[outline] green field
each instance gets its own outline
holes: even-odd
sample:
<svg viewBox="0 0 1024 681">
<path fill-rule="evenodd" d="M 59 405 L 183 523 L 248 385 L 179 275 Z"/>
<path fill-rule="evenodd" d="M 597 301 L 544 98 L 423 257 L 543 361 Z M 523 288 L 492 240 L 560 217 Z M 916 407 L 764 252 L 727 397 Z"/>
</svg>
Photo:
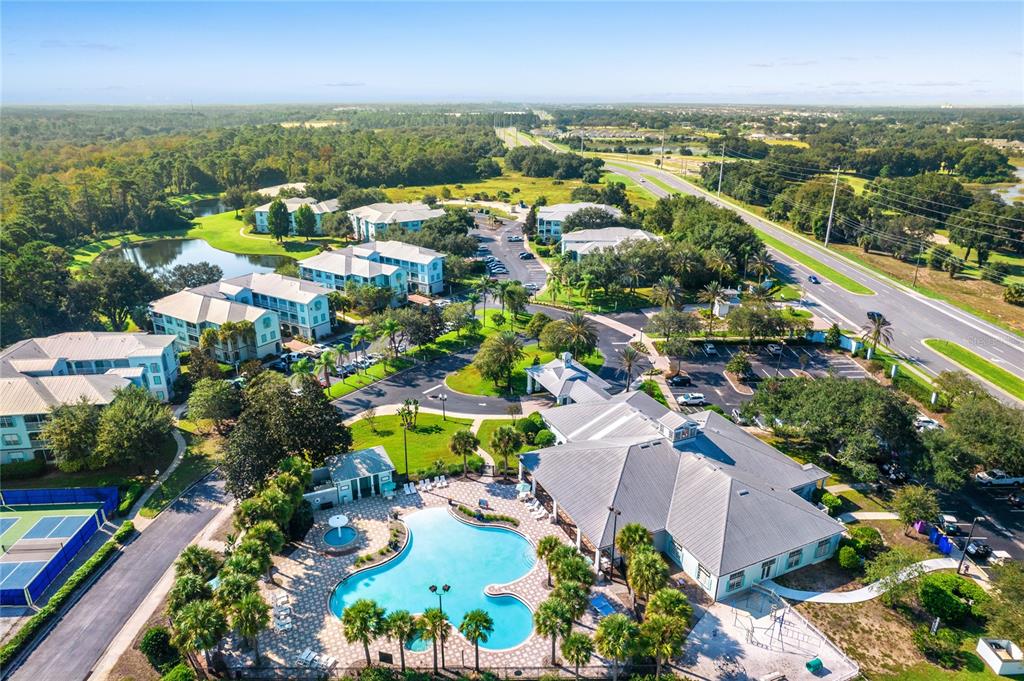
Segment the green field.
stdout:
<svg viewBox="0 0 1024 681">
<path fill-rule="evenodd" d="M 582 296 L 578 288 L 571 291 L 567 288 L 560 289 L 553 300 L 551 296 L 551 289 L 540 294 L 537 298 L 538 302 L 567 306 L 586 311 L 599 313 L 632 310 L 654 306 L 649 297 L 651 288 L 637 288 L 635 293 L 631 293 L 627 290 L 620 295 L 607 296 L 599 289 L 592 290 L 587 296 Z"/>
<path fill-rule="evenodd" d="M 189 443 L 187 451 L 178 466 L 147 500 L 140 512 L 143 517 L 153 518 L 172 502 L 190 486 L 210 473 L 220 462 L 221 453 L 218 442 L 211 438 L 194 438 L 189 435 L 185 437 Z"/>
<path fill-rule="evenodd" d="M 1024 400 L 1024 379 L 1002 368 L 954 342 L 938 339 L 926 339 L 924 342 L 928 347 L 945 356 L 967 370 L 988 381 L 1018 399 Z"/>
<path fill-rule="evenodd" d="M 504 386 L 498 387 L 491 381 L 482 377 L 474 366 L 470 364 L 448 376 L 446 382 L 449 388 L 456 391 L 469 394 L 491 396 L 509 396 L 509 392 Z M 550 361 L 555 358 L 555 353 L 541 349 L 535 342 L 524 347 L 525 357 L 515 366 L 512 379 L 513 395 L 523 395 L 526 391 L 526 368 L 534 363 L 534 358 L 540 365 Z M 604 363 L 604 359 L 598 351 L 582 362 L 593 371 L 597 371 Z"/>
<path fill-rule="evenodd" d="M 468 430 L 472 424 L 470 420 L 451 418 L 444 420 L 441 415 L 422 413 L 418 415 L 416 427 L 408 432 L 408 445 L 409 469 L 412 473 L 432 468 L 436 461 L 442 460 L 448 463 L 462 461 L 449 452 L 449 440 L 456 430 Z M 352 424 L 353 451 L 378 445 L 383 445 L 398 473 L 406 473 L 403 450 L 403 435 L 399 415 L 382 415 L 375 418 L 376 432 L 364 418 Z"/>
<path fill-rule="evenodd" d="M 41 519 L 48 516 L 91 516 L 101 505 L 99 504 L 48 504 L 44 505 L 14 506 L 0 508 L 0 519 L 17 518 L 16 522 L 0 535 L 0 553 L 6 553 L 8 548 L 19 540 Z"/>
<path fill-rule="evenodd" d="M 480 442 L 480 447 L 485 451 L 493 455 L 492 449 L 490 445 L 490 441 L 493 434 L 500 426 L 513 426 L 514 423 L 512 419 L 487 419 L 482 422 L 476 434 Z M 536 450 L 536 446 L 528 444 L 524 442 L 516 453 L 518 454 Z M 510 456 L 510 465 L 514 466 L 513 460 Z"/>
<path fill-rule="evenodd" d="M 799 250 L 755 227 L 759 237 L 769 246 L 806 266 L 813 271 L 852 293 L 863 295 L 874 295 L 874 291 Z"/>
</svg>

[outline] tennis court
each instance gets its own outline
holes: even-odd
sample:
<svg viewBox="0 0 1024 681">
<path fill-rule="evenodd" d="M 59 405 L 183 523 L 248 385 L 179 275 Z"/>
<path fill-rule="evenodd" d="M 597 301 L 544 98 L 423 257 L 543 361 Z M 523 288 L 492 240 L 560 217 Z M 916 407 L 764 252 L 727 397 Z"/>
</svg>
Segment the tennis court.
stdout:
<svg viewBox="0 0 1024 681">
<path fill-rule="evenodd" d="M 0 509 L 0 605 L 29 605 L 39 596 L 102 524 L 102 503 L 82 504 L 55 504 L 24 506 L 5 506 Z"/>
</svg>

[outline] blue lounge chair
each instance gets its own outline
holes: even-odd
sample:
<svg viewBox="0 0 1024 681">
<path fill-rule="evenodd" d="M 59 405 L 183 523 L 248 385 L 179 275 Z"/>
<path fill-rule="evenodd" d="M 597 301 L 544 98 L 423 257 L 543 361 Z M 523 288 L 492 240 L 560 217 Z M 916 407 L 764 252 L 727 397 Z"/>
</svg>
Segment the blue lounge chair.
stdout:
<svg viewBox="0 0 1024 681">
<path fill-rule="evenodd" d="M 606 617 L 615 613 L 614 607 L 604 594 L 599 593 L 590 598 L 591 605 L 597 612 L 600 617 Z"/>
</svg>

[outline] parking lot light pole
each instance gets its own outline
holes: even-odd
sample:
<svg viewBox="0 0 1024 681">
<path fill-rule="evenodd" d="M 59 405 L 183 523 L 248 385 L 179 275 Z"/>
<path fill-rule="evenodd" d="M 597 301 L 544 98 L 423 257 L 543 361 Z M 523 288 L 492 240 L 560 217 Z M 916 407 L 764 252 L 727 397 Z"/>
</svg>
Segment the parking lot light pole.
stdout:
<svg viewBox="0 0 1024 681">
<path fill-rule="evenodd" d="M 608 510 L 612 514 L 613 520 L 613 534 L 611 550 L 611 563 L 610 578 L 613 583 L 614 581 L 615 565 L 615 543 L 617 532 L 617 518 L 621 515 L 621 511 L 609 505 Z M 599 565 L 597 569 L 601 569 Z"/>
<path fill-rule="evenodd" d="M 446 421 L 446 410 L 445 406 L 448 396 L 446 393 L 439 393 L 438 398 L 441 403 L 442 409 L 443 421 Z"/>
<path fill-rule="evenodd" d="M 958 566 L 957 573 L 961 575 L 966 555 L 967 557 L 967 548 L 970 546 L 979 516 L 975 516 L 972 521 L 970 531 L 966 541 L 965 542 L 964 547 Z"/>
<path fill-rule="evenodd" d="M 782 357 L 783 359 L 784 349 L 782 349 L 779 353 L 776 365 L 775 377 L 778 377 L 780 372 Z"/>
</svg>

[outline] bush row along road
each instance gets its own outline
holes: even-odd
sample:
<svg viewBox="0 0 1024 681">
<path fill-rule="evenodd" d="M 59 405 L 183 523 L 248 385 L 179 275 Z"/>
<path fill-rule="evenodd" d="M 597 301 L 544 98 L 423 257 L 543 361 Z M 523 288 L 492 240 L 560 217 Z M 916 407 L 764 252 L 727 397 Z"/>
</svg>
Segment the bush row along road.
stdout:
<svg viewBox="0 0 1024 681">
<path fill-rule="evenodd" d="M 955 370 L 961 367 L 925 346 L 923 341 L 932 337 L 954 341 L 1013 373 L 1024 376 L 1024 340 L 1017 336 L 943 301 L 933 299 L 878 276 L 788 231 L 721 201 L 670 173 L 643 165 L 609 160 L 608 166 L 634 180 L 649 192 L 659 197 L 669 195 L 668 191 L 643 178 L 652 177 L 682 193 L 701 197 L 736 212 L 748 223 L 836 270 L 876 292 L 874 296 L 857 295 L 824 280 L 821 285 L 808 284 L 807 279 L 813 272 L 783 254 L 773 251 L 773 255 L 801 283 L 815 313 L 848 329 L 857 330 L 864 324 L 869 311 L 880 311 L 893 325 L 894 340 L 890 346 L 928 374 L 935 375 L 944 370 Z M 1016 399 L 990 384 L 986 384 L 991 392 L 1009 403 L 1019 403 Z"/>
</svg>

